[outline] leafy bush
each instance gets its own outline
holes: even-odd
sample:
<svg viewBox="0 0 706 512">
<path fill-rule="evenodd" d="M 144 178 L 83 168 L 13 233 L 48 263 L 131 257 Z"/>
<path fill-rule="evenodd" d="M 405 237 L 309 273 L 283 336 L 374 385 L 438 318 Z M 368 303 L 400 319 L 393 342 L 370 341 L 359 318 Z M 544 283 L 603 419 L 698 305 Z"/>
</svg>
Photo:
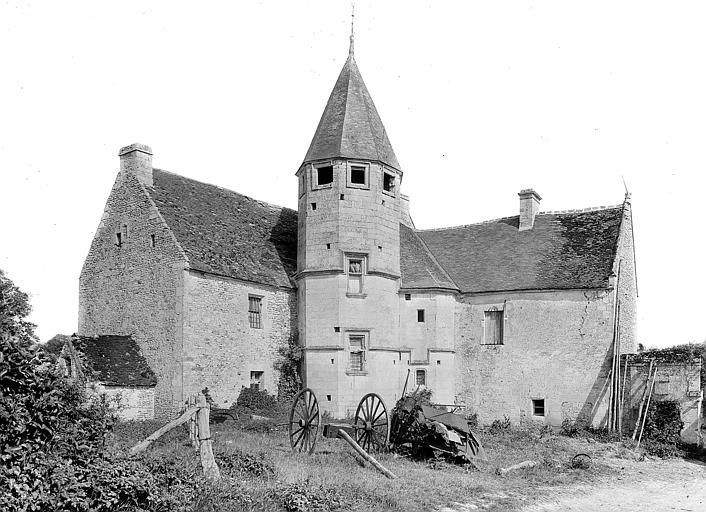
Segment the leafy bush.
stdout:
<svg viewBox="0 0 706 512">
<path fill-rule="evenodd" d="M 275 468 L 272 462 L 262 452 L 256 455 L 250 454 L 238 449 L 228 452 L 215 454 L 220 468 L 225 472 L 230 473 L 236 471 L 253 475 L 259 477 L 269 478 L 275 476 Z"/>
<path fill-rule="evenodd" d="M 645 422 L 644 437 L 657 443 L 661 443 L 670 444 L 676 446 L 681 440 L 680 436 L 684 425 L 683 421 L 681 420 L 680 405 L 678 401 L 663 401 L 659 402 L 652 402 L 646 416 Z"/>
<path fill-rule="evenodd" d="M 243 387 L 237 399 L 237 406 L 247 408 L 254 411 L 269 411 L 275 408 L 276 404 L 276 401 L 274 396 L 268 394 L 266 390 L 261 391 L 254 388 Z"/>
<path fill-rule="evenodd" d="M 279 347 L 277 351 L 278 357 L 274 363 L 274 367 L 279 373 L 277 400 L 281 402 L 291 401 L 296 394 L 301 388 L 300 368 L 302 357 L 302 350 L 298 342 L 298 338 L 296 334 L 292 334 L 288 340 L 287 345 Z"/>
<path fill-rule="evenodd" d="M 87 397 L 84 386 L 77 382 L 65 379 L 57 372 L 54 356 L 39 348 L 33 333 L 34 326 L 24 320 L 30 309 L 25 295 L 0 271 L 0 425 L 0 510 L 9 512 L 50 510 L 85 511 L 108 511 L 121 507 L 127 510 L 157 506 L 159 499 L 154 496 L 154 483 L 150 473 L 135 462 L 122 459 L 111 460 L 105 449 L 105 438 L 114 421 L 106 400 L 100 397 Z"/>
<path fill-rule="evenodd" d="M 491 424 L 488 431 L 492 434 L 497 434 L 506 431 L 510 430 L 512 426 L 509 416 L 504 416 L 503 420 L 495 419 Z"/>
<path fill-rule="evenodd" d="M 279 486 L 274 491 L 273 496 L 284 508 L 288 512 L 297 512 L 326 511 L 339 509 L 343 507 L 343 500 L 341 495 L 336 489 L 326 488 L 322 486 L 315 487 L 308 480 Z"/>
</svg>

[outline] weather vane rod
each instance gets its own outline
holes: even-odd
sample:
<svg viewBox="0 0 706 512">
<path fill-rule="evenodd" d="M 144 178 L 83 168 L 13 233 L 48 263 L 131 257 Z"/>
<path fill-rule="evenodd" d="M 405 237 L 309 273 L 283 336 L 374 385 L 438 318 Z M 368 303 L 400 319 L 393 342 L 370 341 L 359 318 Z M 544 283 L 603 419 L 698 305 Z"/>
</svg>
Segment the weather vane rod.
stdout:
<svg viewBox="0 0 706 512">
<path fill-rule="evenodd" d="M 353 56 L 354 52 L 354 9 L 355 7 L 353 1 L 351 4 L 352 9 L 351 20 L 351 33 L 350 37 L 349 56 Z"/>
</svg>

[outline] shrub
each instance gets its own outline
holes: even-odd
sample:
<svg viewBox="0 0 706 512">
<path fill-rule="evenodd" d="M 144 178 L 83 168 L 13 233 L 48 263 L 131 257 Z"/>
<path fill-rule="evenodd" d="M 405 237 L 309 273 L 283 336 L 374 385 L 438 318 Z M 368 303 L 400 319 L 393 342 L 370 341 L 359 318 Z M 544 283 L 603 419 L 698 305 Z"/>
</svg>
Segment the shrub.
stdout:
<svg viewBox="0 0 706 512">
<path fill-rule="evenodd" d="M 268 394 L 266 390 L 261 391 L 254 388 L 243 387 L 237 399 L 237 406 L 247 408 L 256 411 L 268 411 L 274 409 L 276 404 L 275 397 Z"/>
<path fill-rule="evenodd" d="M 301 388 L 300 370 L 302 355 L 302 350 L 298 342 L 298 338 L 296 334 L 292 334 L 290 337 L 286 346 L 280 346 L 277 351 L 278 357 L 274 363 L 274 369 L 279 372 L 279 376 L 277 396 L 277 400 L 281 402 L 291 401 L 292 399 Z"/>
<path fill-rule="evenodd" d="M 644 437 L 656 443 L 670 444 L 675 446 L 681 441 L 680 437 L 684 424 L 681 418 L 679 401 L 662 401 L 652 403 L 647 413 L 645 421 Z"/>
<path fill-rule="evenodd" d="M 503 432 L 509 431 L 512 425 L 509 416 L 504 416 L 503 420 L 495 419 L 491 424 L 489 428 L 489 432 L 494 435 Z"/>
<path fill-rule="evenodd" d="M 343 507 L 343 500 L 341 495 L 336 489 L 326 488 L 322 486 L 315 487 L 308 480 L 279 486 L 273 491 L 273 498 L 277 500 L 284 508 L 288 512 L 297 512 L 326 511 L 339 509 Z"/>
</svg>

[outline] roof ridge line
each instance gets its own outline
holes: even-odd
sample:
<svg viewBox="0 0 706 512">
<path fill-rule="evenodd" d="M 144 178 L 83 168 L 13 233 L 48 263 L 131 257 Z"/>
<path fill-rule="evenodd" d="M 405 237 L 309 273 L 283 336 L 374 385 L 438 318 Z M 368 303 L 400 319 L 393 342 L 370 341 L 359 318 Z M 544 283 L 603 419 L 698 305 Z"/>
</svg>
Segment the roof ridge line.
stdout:
<svg viewBox="0 0 706 512">
<path fill-rule="evenodd" d="M 430 232 L 447 230 L 452 229 L 457 229 L 502 221 L 519 217 L 519 215 L 514 215 L 512 216 L 508 216 L 460 225 L 423 229 L 415 229 L 416 232 Z M 564 214 L 571 213 L 585 213 L 595 211 L 602 211 L 612 209 L 622 208 L 623 204 L 594 207 L 589 207 L 581 209 L 560 210 L 550 211 L 541 211 L 536 214 L 538 215 Z"/>
<path fill-rule="evenodd" d="M 228 188 L 198 180 L 167 170 L 154 167 L 153 169 L 162 172 L 204 185 L 216 188 L 239 196 L 261 204 L 281 210 L 284 209 L 296 212 L 299 211 L 292 208 L 281 206 L 265 201 L 259 200 L 247 195 L 235 191 Z"/>
</svg>

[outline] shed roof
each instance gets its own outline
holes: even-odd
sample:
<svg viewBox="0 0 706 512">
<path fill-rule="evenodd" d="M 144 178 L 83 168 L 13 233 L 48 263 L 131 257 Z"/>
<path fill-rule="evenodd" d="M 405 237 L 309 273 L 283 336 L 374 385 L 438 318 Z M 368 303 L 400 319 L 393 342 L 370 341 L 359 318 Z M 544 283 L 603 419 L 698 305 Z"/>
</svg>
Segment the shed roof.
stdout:
<svg viewBox="0 0 706 512">
<path fill-rule="evenodd" d="M 82 354 L 89 374 L 92 372 L 92 378 L 105 385 L 127 387 L 150 387 L 155 386 L 157 382 L 156 377 L 140 350 L 139 345 L 129 336 L 103 335 L 98 337 L 75 336 L 71 341 L 75 349 Z"/>
<path fill-rule="evenodd" d="M 519 231 L 519 217 L 515 216 L 477 224 L 416 232 L 435 258 L 462 292 L 473 293 L 520 290 L 600 288 L 606 286 L 613 268 L 623 211 L 623 205 L 587 211 L 537 214 L 532 230 Z"/>
<path fill-rule="evenodd" d="M 297 246 L 297 212 L 256 200 L 226 189 L 194 180 L 162 170 L 154 169 L 153 178 L 154 186 L 148 190 L 162 215 L 189 259 L 189 266 L 193 269 L 273 286 L 292 287 L 291 277 L 296 270 Z"/>
</svg>

